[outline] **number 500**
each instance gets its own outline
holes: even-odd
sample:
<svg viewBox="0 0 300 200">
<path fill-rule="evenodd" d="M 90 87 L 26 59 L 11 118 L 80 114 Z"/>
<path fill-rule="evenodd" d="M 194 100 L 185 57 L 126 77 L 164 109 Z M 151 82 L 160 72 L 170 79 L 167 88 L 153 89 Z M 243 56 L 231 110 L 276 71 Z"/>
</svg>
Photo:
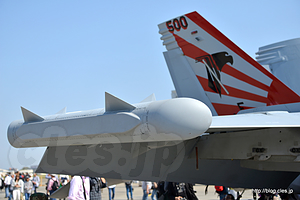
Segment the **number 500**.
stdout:
<svg viewBox="0 0 300 200">
<path fill-rule="evenodd" d="M 172 20 L 166 22 L 166 25 L 169 31 L 173 33 L 175 31 L 173 30 L 180 31 L 181 28 L 186 29 L 188 26 L 188 24 L 185 17 L 184 16 L 180 16 L 182 17 L 179 17 L 179 19 L 176 18 Z"/>
</svg>

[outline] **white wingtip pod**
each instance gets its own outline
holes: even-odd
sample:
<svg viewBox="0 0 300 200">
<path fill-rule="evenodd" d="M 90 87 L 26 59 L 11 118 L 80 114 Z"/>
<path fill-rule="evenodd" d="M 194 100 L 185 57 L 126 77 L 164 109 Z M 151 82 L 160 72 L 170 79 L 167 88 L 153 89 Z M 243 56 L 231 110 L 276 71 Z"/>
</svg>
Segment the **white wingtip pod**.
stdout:
<svg viewBox="0 0 300 200">
<path fill-rule="evenodd" d="M 184 140 L 190 139 L 199 136 L 205 132 L 209 128 L 212 121 L 212 114 L 209 108 L 203 103 L 197 100 L 189 98 L 176 98 L 171 100 L 161 101 L 156 103 L 152 103 L 149 107 L 150 112 L 149 115 L 149 124 L 153 124 L 156 128 L 157 132 L 168 135 L 174 134 L 181 137 Z"/>
<path fill-rule="evenodd" d="M 24 123 L 24 121 L 22 120 L 15 120 L 17 121 L 13 121 L 9 126 L 7 130 L 7 137 L 10 144 L 14 147 L 18 148 L 20 147 L 19 144 L 21 142 L 19 138 L 16 134 L 17 129 L 21 127 Z"/>
</svg>

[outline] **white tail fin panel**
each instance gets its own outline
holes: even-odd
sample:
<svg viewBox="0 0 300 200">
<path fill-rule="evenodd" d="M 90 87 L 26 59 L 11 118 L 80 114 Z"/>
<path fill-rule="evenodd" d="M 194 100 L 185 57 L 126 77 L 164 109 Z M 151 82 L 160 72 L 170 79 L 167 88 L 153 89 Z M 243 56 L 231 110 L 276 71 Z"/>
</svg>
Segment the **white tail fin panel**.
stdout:
<svg viewBox="0 0 300 200">
<path fill-rule="evenodd" d="M 206 99 L 197 98 L 205 103 L 210 107 L 213 106 L 218 115 L 234 114 L 243 109 L 265 106 L 299 102 L 300 98 L 298 95 L 285 85 L 237 46 L 195 11 L 188 14 L 175 18 L 159 25 L 159 31 L 162 36 L 161 38 L 168 51 L 165 53 L 165 57 L 176 49 L 180 50 L 181 54 L 177 53 L 178 57 L 184 57 L 188 63 L 193 72 L 193 76 L 187 77 L 191 79 L 196 78 L 204 90 L 196 90 L 194 86 L 193 93 L 205 93 Z M 176 89 L 181 88 L 177 92 L 179 96 L 185 96 L 186 91 L 191 94 L 190 86 L 181 84 L 181 81 L 175 80 L 182 75 L 178 74 L 172 77 Z M 181 68 L 180 63 L 173 62 L 167 61 L 170 72 L 175 68 Z M 178 59 L 173 56 L 173 59 Z"/>
</svg>

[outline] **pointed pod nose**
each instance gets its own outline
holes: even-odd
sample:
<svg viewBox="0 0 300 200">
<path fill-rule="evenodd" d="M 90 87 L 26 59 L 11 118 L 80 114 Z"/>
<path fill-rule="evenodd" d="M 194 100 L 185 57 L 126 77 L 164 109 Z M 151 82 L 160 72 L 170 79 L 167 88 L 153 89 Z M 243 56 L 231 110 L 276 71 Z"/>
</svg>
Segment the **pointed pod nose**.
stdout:
<svg viewBox="0 0 300 200">
<path fill-rule="evenodd" d="M 151 105 L 152 109 L 150 109 L 149 118 L 149 123 L 153 124 L 156 128 L 157 132 L 168 134 L 172 133 L 178 135 L 184 140 L 193 138 L 198 136 L 202 134 L 209 128 L 212 121 L 212 115 L 210 109 L 203 103 L 197 100 L 189 98 L 176 98 L 168 100 L 164 101 L 161 101 L 156 104 Z"/>
</svg>

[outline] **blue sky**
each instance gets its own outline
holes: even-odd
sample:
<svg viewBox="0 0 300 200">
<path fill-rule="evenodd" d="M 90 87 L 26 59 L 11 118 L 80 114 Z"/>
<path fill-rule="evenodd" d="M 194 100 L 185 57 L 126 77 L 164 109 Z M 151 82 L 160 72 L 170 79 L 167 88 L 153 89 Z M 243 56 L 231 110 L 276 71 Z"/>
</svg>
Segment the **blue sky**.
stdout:
<svg viewBox="0 0 300 200">
<path fill-rule="evenodd" d="M 46 1 L 30 0 L 23 1 L 0 0 L 0 92 L 1 96 L 0 107 L 0 135 L 1 161 L 0 168 L 20 167 L 38 164 L 45 148 L 29 149 L 16 149 L 9 146 L 6 134 L 8 125 L 14 120 L 22 118 L 20 105 L 42 116 L 54 114 L 66 106 L 68 111 L 88 110 L 104 107 L 104 91 L 109 92 L 130 103 L 137 103 L 154 92 L 158 100 L 169 99 L 174 88 L 162 52 L 166 50 L 162 45 L 157 25 L 162 22 L 196 10 L 199 13 L 252 57 L 255 57 L 258 47 L 285 40 L 299 37 L 300 31 L 300 1 L 296 0 L 281 1 L 277 0 L 227 1 L 218 0 L 202 1 L 166 1 L 162 0 L 142 1 L 56 0 Z"/>
</svg>

